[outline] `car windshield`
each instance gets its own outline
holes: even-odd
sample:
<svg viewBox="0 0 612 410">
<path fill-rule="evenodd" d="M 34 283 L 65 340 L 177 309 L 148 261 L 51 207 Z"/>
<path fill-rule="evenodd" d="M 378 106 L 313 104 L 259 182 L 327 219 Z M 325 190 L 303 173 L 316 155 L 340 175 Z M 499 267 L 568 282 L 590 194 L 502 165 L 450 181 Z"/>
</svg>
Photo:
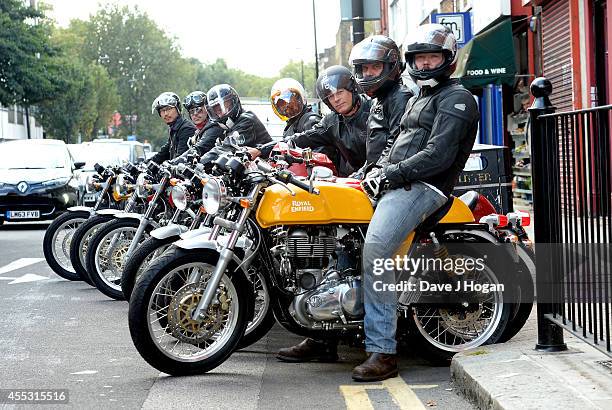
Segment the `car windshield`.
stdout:
<svg viewBox="0 0 612 410">
<path fill-rule="evenodd" d="M 130 146 L 126 144 L 114 143 L 92 143 L 87 145 L 77 154 L 78 160 L 86 163 L 84 170 L 93 170 L 93 166 L 97 163 L 103 166 L 120 165 L 125 161 L 130 161 Z"/>
<path fill-rule="evenodd" d="M 42 144 L 13 142 L 0 143 L 0 169 L 36 169 L 65 168 L 67 165 L 67 155 L 65 146 L 61 145 Z"/>
</svg>

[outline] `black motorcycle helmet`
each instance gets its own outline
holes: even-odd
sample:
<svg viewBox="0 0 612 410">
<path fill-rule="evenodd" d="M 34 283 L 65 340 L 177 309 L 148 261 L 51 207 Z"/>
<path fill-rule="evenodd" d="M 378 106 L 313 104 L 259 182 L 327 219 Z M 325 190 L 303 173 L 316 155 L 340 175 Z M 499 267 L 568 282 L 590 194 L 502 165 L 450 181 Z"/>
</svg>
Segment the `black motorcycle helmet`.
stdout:
<svg viewBox="0 0 612 410">
<path fill-rule="evenodd" d="M 353 97 L 352 104 L 353 108 L 359 99 L 359 95 L 362 91 L 357 82 L 352 72 L 346 67 L 338 65 L 334 65 L 324 70 L 319 76 L 316 82 L 316 92 L 318 96 L 332 111 L 337 112 L 329 102 L 329 97 L 340 89 L 344 89 L 352 93 Z"/>
<path fill-rule="evenodd" d="M 382 35 L 376 35 L 367 38 L 357 44 L 352 48 L 349 59 L 349 64 L 353 66 L 357 82 L 369 96 L 374 96 L 383 92 L 400 81 L 400 76 L 406 66 L 401 60 L 400 51 L 396 43 L 389 37 Z M 372 78 L 363 76 L 362 65 L 381 61 L 385 65 L 382 72 L 379 76 Z"/>
<path fill-rule="evenodd" d="M 171 92 L 164 92 L 156 98 L 152 104 L 152 114 L 156 112 L 161 118 L 160 109 L 163 107 L 171 106 L 176 108 L 180 116 L 182 108 L 181 103 L 179 96 L 175 93 Z"/>
<path fill-rule="evenodd" d="M 418 31 L 412 36 L 407 37 L 404 48 L 404 53 L 407 65 L 407 71 L 412 78 L 420 87 L 427 86 L 433 87 L 440 82 L 449 78 L 455 72 L 457 57 L 457 44 L 455 36 L 449 28 L 440 24 L 427 24 L 420 27 Z M 425 53 L 439 53 L 443 53 L 444 59 L 443 63 L 434 69 L 418 70 L 415 64 L 415 55 Z"/>
<path fill-rule="evenodd" d="M 207 101 L 207 98 L 205 93 L 201 91 L 194 91 L 186 96 L 183 103 L 186 110 L 188 111 L 196 107 L 201 107 L 205 105 Z"/>
<path fill-rule="evenodd" d="M 227 84 L 221 84 L 213 87 L 207 92 L 207 102 L 205 103 L 205 107 L 210 119 L 211 120 L 227 128 L 231 128 L 242 111 L 240 99 L 234 88 Z"/>
</svg>

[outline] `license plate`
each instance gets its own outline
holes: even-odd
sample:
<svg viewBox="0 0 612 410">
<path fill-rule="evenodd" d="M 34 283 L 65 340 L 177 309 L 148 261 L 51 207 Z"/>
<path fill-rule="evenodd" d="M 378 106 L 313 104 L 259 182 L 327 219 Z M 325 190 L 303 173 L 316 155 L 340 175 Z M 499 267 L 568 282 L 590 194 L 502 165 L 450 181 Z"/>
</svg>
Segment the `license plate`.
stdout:
<svg viewBox="0 0 612 410">
<path fill-rule="evenodd" d="M 83 201 L 86 202 L 95 202 L 97 199 L 97 195 L 92 193 L 88 193 L 84 195 Z"/>
<path fill-rule="evenodd" d="M 9 219 L 38 219 L 40 216 L 40 211 L 36 210 L 34 211 L 7 211 L 6 214 L 6 218 Z"/>
</svg>

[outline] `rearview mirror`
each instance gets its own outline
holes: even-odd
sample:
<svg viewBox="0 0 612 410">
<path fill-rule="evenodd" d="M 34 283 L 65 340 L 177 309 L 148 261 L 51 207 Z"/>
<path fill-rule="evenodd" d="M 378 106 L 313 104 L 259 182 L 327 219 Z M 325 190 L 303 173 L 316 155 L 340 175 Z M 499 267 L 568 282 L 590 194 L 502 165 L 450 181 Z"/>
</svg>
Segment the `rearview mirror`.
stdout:
<svg viewBox="0 0 612 410">
<path fill-rule="evenodd" d="M 74 162 L 74 166 L 76 170 L 81 169 L 87 164 L 84 162 Z"/>
<path fill-rule="evenodd" d="M 313 178 L 322 179 L 329 179 L 333 178 L 333 174 L 332 170 L 326 167 L 320 166 L 315 166 L 312 171 Z"/>
</svg>

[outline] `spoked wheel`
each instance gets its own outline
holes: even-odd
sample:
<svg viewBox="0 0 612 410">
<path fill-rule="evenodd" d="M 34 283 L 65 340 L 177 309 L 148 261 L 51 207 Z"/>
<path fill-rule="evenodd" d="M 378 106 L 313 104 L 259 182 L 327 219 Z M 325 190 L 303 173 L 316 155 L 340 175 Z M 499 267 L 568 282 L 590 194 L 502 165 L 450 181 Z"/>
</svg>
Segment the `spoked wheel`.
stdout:
<svg viewBox="0 0 612 410">
<path fill-rule="evenodd" d="M 466 293 L 466 301 L 462 302 L 443 304 L 418 304 L 413 307 L 413 319 L 420 338 L 421 350 L 427 358 L 435 362 L 447 363 L 455 353 L 479 346 L 498 342 L 509 320 L 513 306 L 504 302 L 504 295 L 498 286 L 502 281 L 497 276 L 491 265 L 483 264 L 483 269 L 469 271 L 463 275 L 462 280 L 486 286 L 494 290 L 487 293 L 481 292 L 471 292 L 467 293 L 459 291 L 459 299 L 461 299 L 462 293 Z M 452 255 L 465 259 L 476 258 L 469 255 Z M 431 284 L 433 278 L 427 277 Z"/>
<path fill-rule="evenodd" d="M 113 219 L 112 216 L 106 215 L 96 215 L 83 222 L 75 232 L 70 247 L 70 260 L 75 272 L 79 275 L 80 279 L 86 282 L 92 286 L 95 286 L 86 269 L 86 256 L 89 242 L 100 226 Z"/>
<path fill-rule="evenodd" d="M 117 219 L 109 222 L 102 226 L 90 241 L 87 253 L 87 269 L 90 276 L 96 287 L 104 294 L 114 299 L 121 300 L 125 299 L 121 288 L 121 280 L 126 254 L 133 240 L 138 228 L 139 221 L 134 219 Z M 141 242 L 149 238 L 146 232 L 141 238 Z"/>
<path fill-rule="evenodd" d="M 248 323 L 245 333 L 238 346 L 238 349 L 243 349 L 255 343 L 265 336 L 273 326 L 275 321 L 270 301 L 269 286 L 267 277 L 260 272 L 254 271 L 250 274 L 253 283 L 254 291 L 254 312 L 253 317 Z"/>
<path fill-rule="evenodd" d="M 209 308 L 201 317 L 194 320 L 192 314 L 201 299 L 211 274 L 218 260 L 218 253 L 201 249 L 193 251 L 174 248 L 153 262 L 137 283 L 130 300 L 129 319 L 130 334 L 138 351 L 147 362 L 158 370 L 173 375 L 188 375 L 205 373 L 217 367 L 229 357 L 238 344 L 247 326 L 248 303 L 252 303 L 252 287 L 244 274 L 228 269 L 222 278 Z"/>
<path fill-rule="evenodd" d="M 50 224 L 45 233 L 43 241 L 43 250 L 45 258 L 47 262 L 54 272 L 63 278 L 74 281 L 81 280 L 80 276 L 75 271 L 70 260 L 70 247 L 73 236 L 78 227 L 88 219 L 91 214 L 87 211 L 78 211 L 74 212 L 66 212 L 58 217 Z"/>
<path fill-rule="evenodd" d="M 172 243 L 180 239 L 179 235 L 163 239 L 159 239 L 151 237 L 142 243 L 134 252 L 124 266 L 121 281 L 121 287 L 125 299 L 129 301 L 135 284 L 146 270 L 151 262 L 160 256 L 170 247 Z"/>
</svg>

